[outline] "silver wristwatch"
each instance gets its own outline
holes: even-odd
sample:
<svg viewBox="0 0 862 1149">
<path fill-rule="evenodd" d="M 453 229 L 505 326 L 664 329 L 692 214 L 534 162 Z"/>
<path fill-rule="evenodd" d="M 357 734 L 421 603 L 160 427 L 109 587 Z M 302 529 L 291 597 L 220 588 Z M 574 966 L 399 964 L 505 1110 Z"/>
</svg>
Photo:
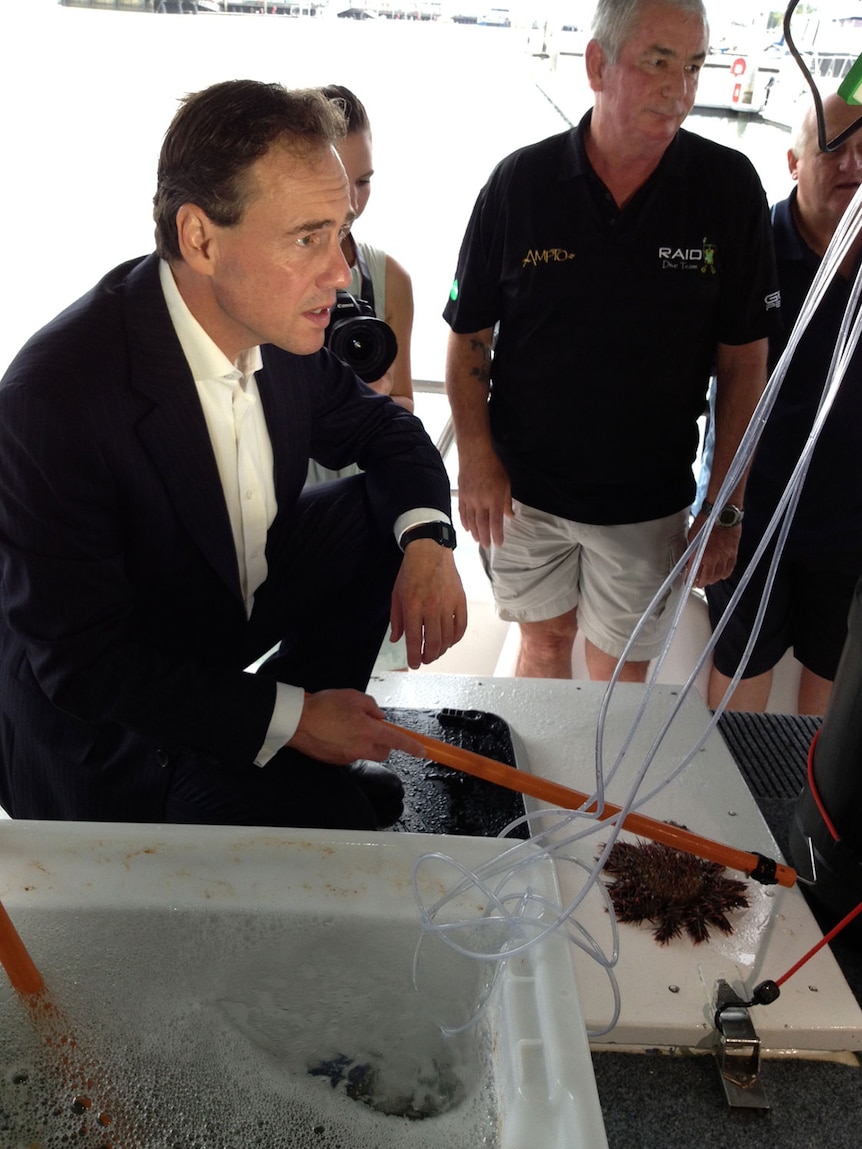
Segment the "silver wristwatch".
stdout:
<svg viewBox="0 0 862 1149">
<path fill-rule="evenodd" d="M 744 516 L 743 510 L 734 504 L 726 504 L 719 513 L 716 520 L 717 525 L 723 527 L 734 527 L 741 524 Z M 708 516 L 713 509 L 714 505 L 711 501 L 704 499 L 701 505 L 701 513 Z"/>
</svg>

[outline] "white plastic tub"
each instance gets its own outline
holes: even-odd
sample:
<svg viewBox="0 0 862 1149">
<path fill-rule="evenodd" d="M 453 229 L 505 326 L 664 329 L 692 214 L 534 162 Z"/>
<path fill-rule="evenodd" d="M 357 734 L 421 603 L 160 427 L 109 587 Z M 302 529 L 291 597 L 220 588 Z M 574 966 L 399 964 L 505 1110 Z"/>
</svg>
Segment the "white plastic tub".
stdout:
<svg viewBox="0 0 862 1149">
<path fill-rule="evenodd" d="M 46 1000 L 29 1010 L 0 973 L 0 1135 L 4 1149 L 54 1149 L 78 1132 L 76 1145 L 127 1149 L 382 1149 L 392 1147 L 605 1149 L 606 1140 L 567 942 L 555 935 L 504 965 L 480 1021 L 454 1037 L 440 1032 L 468 1020 L 497 966 L 462 957 L 426 934 L 413 972 L 421 919 L 412 884 L 416 859 L 433 849 L 473 869 L 502 850 L 499 840 L 420 835 L 5 821 L 0 824 L 0 897 L 47 982 Z M 433 861 L 419 870 L 424 897 L 432 900 L 454 884 L 452 870 Z M 557 899 L 553 867 L 545 861 L 530 873 L 530 885 Z M 484 907 L 475 887 L 460 895 L 454 916 L 475 917 Z"/>
</svg>

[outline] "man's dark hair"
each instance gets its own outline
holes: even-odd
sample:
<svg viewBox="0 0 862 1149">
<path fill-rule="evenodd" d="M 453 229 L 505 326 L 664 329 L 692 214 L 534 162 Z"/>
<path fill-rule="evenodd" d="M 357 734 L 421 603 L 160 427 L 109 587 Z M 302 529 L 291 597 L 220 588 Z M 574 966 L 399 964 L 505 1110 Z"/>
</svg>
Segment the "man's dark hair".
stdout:
<svg viewBox="0 0 862 1149">
<path fill-rule="evenodd" d="M 185 98 L 166 132 L 160 154 L 154 208 L 157 254 L 170 261 L 181 257 L 176 226 L 177 213 L 184 203 L 194 203 L 216 224 L 225 228 L 240 223 L 249 198 L 248 169 L 276 144 L 293 149 L 300 160 L 325 145 L 335 145 L 345 136 L 345 118 L 338 106 L 326 98 L 319 89 L 289 90 L 280 85 L 247 80 L 221 82 Z"/>
</svg>

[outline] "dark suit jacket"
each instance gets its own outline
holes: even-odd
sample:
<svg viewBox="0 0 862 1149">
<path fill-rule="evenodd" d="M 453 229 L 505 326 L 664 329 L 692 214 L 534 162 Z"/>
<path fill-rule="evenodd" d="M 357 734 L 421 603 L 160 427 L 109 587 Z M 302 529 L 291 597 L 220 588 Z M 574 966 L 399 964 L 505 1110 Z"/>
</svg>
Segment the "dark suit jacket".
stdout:
<svg viewBox="0 0 862 1149">
<path fill-rule="evenodd" d="M 41 816 L 159 819 L 165 783 L 158 756 L 182 748 L 223 763 L 252 761 L 265 736 L 275 695 L 274 681 L 242 671 L 278 639 L 286 617 L 274 608 L 245 614 L 229 520 L 200 402 L 164 302 L 155 255 L 120 266 L 28 342 L 0 381 L 0 557 L 2 564 L 0 635 L 0 710 L 6 725 L 0 774 L 0 803 L 12 812 L 38 810 Z M 372 511 L 385 539 L 399 513 L 419 505 L 449 510 L 449 485 L 438 454 L 415 417 L 366 388 L 326 350 L 304 358 L 265 346 L 258 384 L 273 445 L 278 513 L 267 540 L 268 590 L 275 586 L 310 456 L 334 468 L 356 461 L 365 470 Z M 276 604 L 279 595 L 262 593 L 260 600 Z"/>
</svg>

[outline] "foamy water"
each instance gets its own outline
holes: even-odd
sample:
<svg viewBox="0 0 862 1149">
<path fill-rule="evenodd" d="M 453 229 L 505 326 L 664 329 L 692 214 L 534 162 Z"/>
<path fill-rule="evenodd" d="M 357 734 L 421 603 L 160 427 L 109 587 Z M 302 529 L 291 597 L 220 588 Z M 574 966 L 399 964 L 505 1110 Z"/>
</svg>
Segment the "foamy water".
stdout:
<svg viewBox="0 0 862 1149">
<path fill-rule="evenodd" d="M 414 926 L 373 925 L 355 917 L 324 918 L 234 913 L 214 915 L 185 911 L 20 913 L 19 924 L 37 953 L 44 946 L 52 956 L 44 970 L 53 1012 L 31 1016 L 10 990 L 0 995 L 0 1145 L 9 1149 L 209 1149 L 395 1149 L 475 1149 L 498 1145 L 497 1107 L 489 1027 L 483 1025 L 455 1039 L 444 1037 L 430 1014 L 470 1014 L 483 976 L 477 964 L 424 960 L 422 994 L 413 989 L 411 970 L 418 930 Z"/>
</svg>

